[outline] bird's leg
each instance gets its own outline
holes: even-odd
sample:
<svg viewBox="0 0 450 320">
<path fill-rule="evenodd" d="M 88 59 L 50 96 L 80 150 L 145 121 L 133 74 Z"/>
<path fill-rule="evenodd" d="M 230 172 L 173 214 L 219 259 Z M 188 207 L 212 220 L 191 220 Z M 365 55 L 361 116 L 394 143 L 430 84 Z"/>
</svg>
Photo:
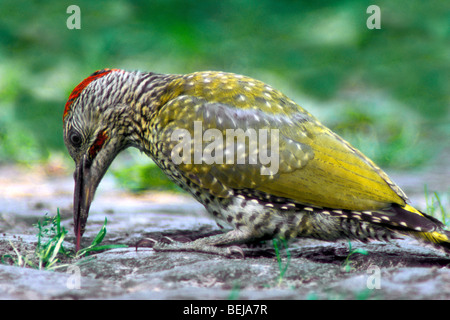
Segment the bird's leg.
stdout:
<svg viewBox="0 0 450 320">
<path fill-rule="evenodd" d="M 246 243 L 254 238 L 248 230 L 247 232 L 240 230 L 233 230 L 226 233 L 202 238 L 189 242 L 181 242 L 173 241 L 170 243 L 166 243 L 159 241 L 152 246 L 155 251 L 181 251 L 200 252 L 221 255 L 227 257 L 232 257 L 237 254 L 244 258 L 244 253 L 242 248 L 233 244 Z M 148 240 L 155 241 L 151 239 L 145 239 Z"/>
</svg>

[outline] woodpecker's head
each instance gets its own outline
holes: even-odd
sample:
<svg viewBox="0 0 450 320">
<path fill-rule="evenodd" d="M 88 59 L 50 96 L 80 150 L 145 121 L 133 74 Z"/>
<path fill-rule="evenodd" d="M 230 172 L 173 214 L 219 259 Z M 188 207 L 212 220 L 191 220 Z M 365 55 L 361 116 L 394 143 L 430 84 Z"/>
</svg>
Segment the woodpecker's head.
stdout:
<svg viewBox="0 0 450 320">
<path fill-rule="evenodd" d="M 116 69 L 105 69 L 96 72 L 81 82 L 72 92 L 66 104 L 63 117 L 64 129 L 64 141 L 67 148 L 76 165 L 74 176 L 75 181 L 74 202 L 74 228 L 76 236 L 76 250 L 80 250 L 80 239 L 84 232 L 90 206 L 97 187 L 111 163 L 119 152 L 128 146 L 126 136 L 123 129 L 127 107 L 123 102 L 127 91 L 127 86 L 123 84 L 132 82 L 130 73 Z"/>
</svg>

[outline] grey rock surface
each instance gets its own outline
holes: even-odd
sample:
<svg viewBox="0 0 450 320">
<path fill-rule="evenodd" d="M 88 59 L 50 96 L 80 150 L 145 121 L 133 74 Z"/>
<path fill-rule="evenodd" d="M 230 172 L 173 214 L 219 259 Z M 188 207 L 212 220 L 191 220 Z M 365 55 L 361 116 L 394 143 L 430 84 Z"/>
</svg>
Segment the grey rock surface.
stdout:
<svg viewBox="0 0 450 320">
<path fill-rule="evenodd" d="M 106 244 L 127 244 L 128 248 L 112 249 L 78 259 L 61 259 L 59 268 L 51 271 L 11 265 L 12 258 L 4 258 L 4 263 L 0 263 L 0 299 L 450 299 L 450 258 L 439 251 L 421 246 L 411 240 L 399 240 L 392 243 L 373 242 L 368 244 L 352 243 L 352 247 L 367 250 L 367 255 L 356 253 L 349 255 L 348 242 L 331 243 L 309 240 L 299 240 L 290 244 L 289 251 L 281 251 L 281 269 L 271 243 L 258 247 L 245 247 L 246 259 L 231 259 L 207 254 L 184 252 L 156 252 L 151 248 L 141 247 L 136 250 L 135 244 L 144 237 L 158 238 L 165 236 L 184 241 L 223 231 L 206 214 L 203 207 L 186 195 L 156 192 L 134 195 L 116 189 L 108 176 L 102 183 L 93 204 L 82 246 L 88 246 L 108 217 Z M 53 217 L 59 207 L 63 225 L 69 232 L 64 245 L 67 250 L 73 250 L 72 203 L 73 179 L 69 176 L 52 176 L 15 167 L 0 167 L 0 257 L 32 257 L 37 241 L 35 223 L 46 213 Z M 285 266 L 286 272 L 280 278 L 280 272 Z"/>
</svg>

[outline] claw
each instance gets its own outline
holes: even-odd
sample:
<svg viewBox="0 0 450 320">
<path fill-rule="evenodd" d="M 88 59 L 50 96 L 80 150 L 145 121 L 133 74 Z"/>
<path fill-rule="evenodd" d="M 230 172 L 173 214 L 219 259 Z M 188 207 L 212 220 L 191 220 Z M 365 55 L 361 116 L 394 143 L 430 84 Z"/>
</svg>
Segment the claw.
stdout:
<svg viewBox="0 0 450 320">
<path fill-rule="evenodd" d="M 245 254 L 241 247 L 237 246 L 232 246 L 227 248 L 227 251 L 230 257 L 231 257 L 236 253 L 240 255 L 242 259 L 245 259 Z"/>
<path fill-rule="evenodd" d="M 159 241 L 161 242 L 166 243 L 170 243 L 177 242 L 174 239 L 168 236 L 163 236 L 161 240 Z M 165 240 L 167 241 L 164 241 Z"/>
<path fill-rule="evenodd" d="M 153 247 L 158 241 L 154 239 L 150 238 L 146 238 L 139 240 L 136 244 L 136 252 L 138 249 L 138 247 L 142 246 L 144 243 L 144 247 L 149 247 L 148 244 L 150 244 L 150 247 Z"/>
<path fill-rule="evenodd" d="M 238 246 L 224 246 L 208 243 L 211 242 L 211 238 L 201 238 L 194 241 L 189 241 L 191 239 L 184 237 L 189 242 L 181 242 L 168 236 L 163 236 L 158 240 L 151 238 L 144 238 L 140 240 L 136 244 L 136 252 L 139 246 L 151 247 L 156 251 L 182 251 L 199 252 L 216 254 L 224 256 L 230 258 L 237 257 L 245 259 L 245 254 L 242 248 Z"/>
</svg>

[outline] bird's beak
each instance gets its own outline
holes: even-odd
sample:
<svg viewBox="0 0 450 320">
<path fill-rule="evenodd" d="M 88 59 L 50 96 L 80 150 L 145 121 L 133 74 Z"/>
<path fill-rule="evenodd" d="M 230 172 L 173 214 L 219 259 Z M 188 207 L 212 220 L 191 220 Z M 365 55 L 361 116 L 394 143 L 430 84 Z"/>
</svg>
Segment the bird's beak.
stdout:
<svg viewBox="0 0 450 320">
<path fill-rule="evenodd" d="M 85 154 L 76 166 L 74 177 L 75 181 L 74 200 L 74 229 L 76 237 L 76 251 L 80 251 L 80 244 L 81 238 L 84 232 L 89 212 L 89 209 L 95 193 L 95 191 L 101 179 L 102 175 L 98 175 L 92 172 L 91 168 L 91 164 L 86 155 Z"/>
</svg>

